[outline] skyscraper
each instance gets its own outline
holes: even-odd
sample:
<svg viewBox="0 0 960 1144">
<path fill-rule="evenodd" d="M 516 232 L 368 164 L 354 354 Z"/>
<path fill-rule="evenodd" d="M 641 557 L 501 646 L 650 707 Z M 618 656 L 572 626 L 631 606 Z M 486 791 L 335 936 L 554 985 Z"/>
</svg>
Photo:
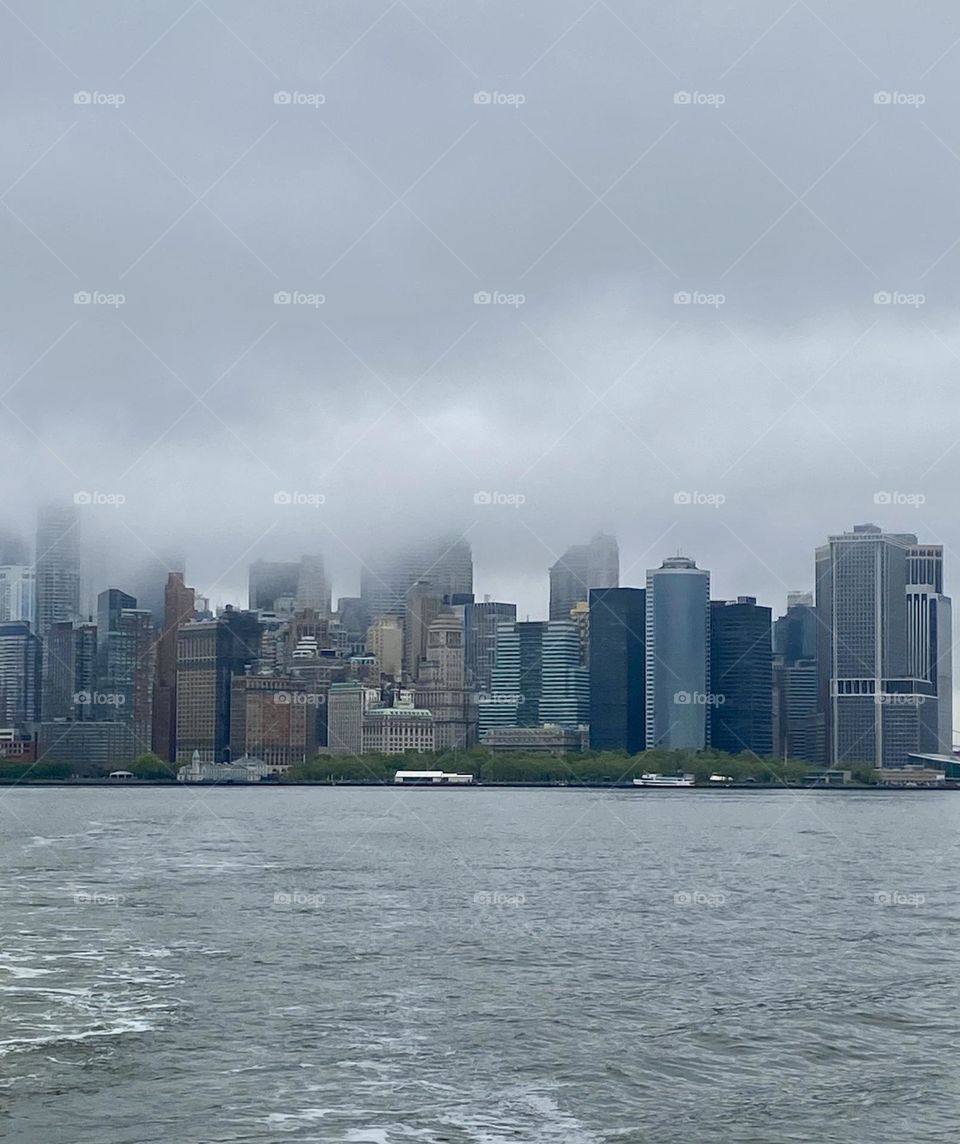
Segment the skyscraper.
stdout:
<svg viewBox="0 0 960 1144">
<path fill-rule="evenodd" d="M 619 553 L 616 538 L 599 532 L 588 543 L 571 546 L 549 570 L 550 586 L 549 619 L 554 620 L 569 620 L 571 611 L 577 603 L 587 601 L 589 589 L 616 587 L 619 583 Z"/>
<path fill-rule="evenodd" d="M 182 624 L 177 633 L 177 743 L 176 762 L 183 764 L 192 761 L 193 751 L 199 751 L 201 762 L 216 763 L 226 761 L 229 752 L 232 687 L 233 676 L 242 674 L 253 665 L 259 654 L 260 627 L 256 613 L 228 608 L 216 619 Z"/>
<path fill-rule="evenodd" d="M 411 586 L 407 594 L 403 622 L 403 671 L 408 680 L 415 681 L 419 673 L 421 663 L 426 657 L 429 627 L 443 607 L 443 596 L 430 580 L 421 580 Z"/>
<path fill-rule="evenodd" d="M 43 722 L 89 720 L 94 718 L 93 694 L 96 688 L 96 667 L 97 629 L 96 624 L 64 621 L 51 625 L 43 647 L 41 711 Z"/>
<path fill-rule="evenodd" d="M 937 695 L 937 711 L 936 752 L 950 755 L 953 748 L 953 695 L 952 602 L 943 592 L 943 547 L 939 545 L 917 545 L 910 548 L 907 555 L 907 675 L 932 683 Z"/>
<path fill-rule="evenodd" d="M 589 664 L 590 680 L 590 747 L 595 750 L 624 751 L 632 755 L 645 748 L 645 653 L 646 591 L 638 588 L 591 588 L 589 599 L 590 617 Z"/>
<path fill-rule="evenodd" d="M 195 590 L 185 586 L 183 573 L 170 571 L 165 585 L 163 620 L 157 645 L 156 666 L 156 683 L 153 716 L 153 750 L 163 761 L 174 762 L 176 757 L 177 632 L 181 626 L 193 620 L 195 615 Z"/>
<path fill-rule="evenodd" d="M 787 598 L 787 612 L 774 623 L 773 650 L 773 746 L 775 754 L 786 759 L 798 759 L 822 764 L 824 760 L 823 719 L 818 712 L 818 671 L 817 664 L 819 620 L 810 593 L 790 592 Z"/>
<path fill-rule="evenodd" d="M 539 708 L 539 719 L 542 724 L 553 724 L 564 727 L 575 727 L 587 724 L 590 710 L 590 681 L 589 668 L 583 663 L 580 632 L 574 620 L 558 621 L 548 622 L 543 633 L 542 652 L 542 677 Z"/>
<path fill-rule="evenodd" d="M 75 505 L 52 505 L 41 509 L 38 518 L 35 567 L 36 571 L 36 621 L 38 634 L 43 638 L 53 623 L 80 618 L 80 579 L 79 522 Z"/>
<path fill-rule="evenodd" d="M 433 715 L 435 749 L 442 750 L 466 748 L 475 744 L 477 716 L 474 691 L 466 686 L 464 646 L 465 608 L 471 605 L 444 606 L 429 624 L 425 657 L 421 663 L 415 691 L 416 708 L 429 710 Z"/>
<path fill-rule="evenodd" d="M 480 735 L 493 728 L 535 726 L 547 723 L 573 727 L 586 723 L 589 717 L 589 670 L 582 662 L 578 627 L 572 620 L 562 621 L 524 621 L 500 624 L 490 692 L 479 699 L 478 710 Z"/>
<path fill-rule="evenodd" d="M 516 622 L 516 604 L 496 602 L 487 599 L 465 606 L 465 665 L 467 685 L 479 692 L 489 693 L 492 686 L 492 673 L 495 660 L 498 626 L 504 623 Z"/>
<path fill-rule="evenodd" d="M 137 608 L 137 599 L 117 589 L 108 589 L 98 595 L 96 671 L 96 684 L 94 698 L 94 718 L 126 723 L 131 727 L 136 749 L 145 753 L 151 749 L 153 713 L 153 693 L 156 652 L 152 615 L 149 610 Z"/>
<path fill-rule="evenodd" d="M 945 636 L 938 614 L 940 610 L 937 559 L 922 555 L 914 535 L 884 533 L 877 525 L 866 524 L 830 538 L 817 552 L 817 612 L 821 621 L 818 653 L 821 709 L 825 712 L 829 763 L 834 766 L 862 763 L 878 767 L 903 765 L 909 752 L 937 750 L 940 723 L 935 673 L 923 632 L 938 631 L 938 644 Z M 950 645 L 937 648 L 937 660 L 950 655 Z M 908 625 L 908 590 L 912 587 L 909 609 L 914 621 Z"/>
<path fill-rule="evenodd" d="M 311 610 L 324 619 L 329 619 L 331 614 L 331 586 L 326 573 L 325 565 L 322 555 L 303 555 L 300 562 L 297 582 L 296 599 L 296 610 L 301 611 Z"/>
<path fill-rule="evenodd" d="M 447 536 L 404 546 L 391 552 L 382 552 L 365 564 L 361 574 L 361 596 L 368 624 L 375 616 L 387 614 L 404 616 L 407 595 L 411 587 L 420 580 L 429 582 L 441 598 L 447 598 L 451 603 L 464 602 L 453 597 L 470 595 L 473 590 L 473 569 L 470 545 L 465 539 Z"/>
<path fill-rule="evenodd" d="M 708 703 L 710 746 L 731 753 L 749 752 L 765 757 L 772 753 L 772 681 L 771 608 L 757 605 L 755 597 L 742 596 L 733 601 L 714 601 L 710 607 L 710 690 L 712 702 Z"/>
<path fill-rule="evenodd" d="M 0 623 L 0 725 L 14 729 L 18 736 L 29 736 L 39 720 L 40 680 L 40 648 L 38 639 L 28 623 L 18 621 Z"/>
<path fill-rule="evenodd" d="M 368 652 L 376 658 L 380 675 L 388 675 L 398 682 L 401 678 L 404 635 L 402 622 L 399 617 L 391 615 L 376 616 L 368 629 L 366 644 Z"/>
<path fill-rule="evenodd" d="M 1 565 L 0 570 L 0 622 L 20 621 L 29 623 L 35 626 L 35 593 L 36 589 L 34 569 L 27 565 Z"/>
<path fill-rule="evenodd" d="M 297 595 L 298 583 L 300 575 L 300 564 L 296 562 L 271 562 L 260 559 L 251 564 L 249 570 L 249 608 L 255 610 L 278 611 L 278 600 L 284 599 L 293 600 Z"/>
<path fill-rule="evenodd" d="M 501 624 L 498 629 L 495 660 L 492 672 L 490 692 L 480 699 L 478 706 L 479 730 L 481 739 L 485 731 L 497 727 L 536 726 L 540 724 L 540 702 L 542 686 L 543 651 L 543 635 L 547 625 L 546 621 L 516 621 Z"/>
<path fill-rule="evenodd" d="M 646 588 L 646 747 L 702 749 L 708 741 L 707 706 L 709 699 L 709 571 L 698 569 L 694 560 L 679 555 L 664 561 L 659 569 L 648 570 Z"/>
</svg>

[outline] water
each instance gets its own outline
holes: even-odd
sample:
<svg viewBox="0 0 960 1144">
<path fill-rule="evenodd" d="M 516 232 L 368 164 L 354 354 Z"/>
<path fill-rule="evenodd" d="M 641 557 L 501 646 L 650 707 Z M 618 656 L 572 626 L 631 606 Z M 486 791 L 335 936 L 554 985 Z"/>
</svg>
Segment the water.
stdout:
<svg viewBox="0 0 960 1144">
<path fill-rule="evenodd" d="M 955 870 L 960 798 L 949 794 L 741 793 L 349 789 L 286 790 L 26 789 L 0 791 L 0 1137 L 14 1144 L 211 1144 L 261 1141 L 369 1144 L 617 1144 L 953 1141 L 960 1105 L 956 1067 L 959 906 Z"/>
</svg>

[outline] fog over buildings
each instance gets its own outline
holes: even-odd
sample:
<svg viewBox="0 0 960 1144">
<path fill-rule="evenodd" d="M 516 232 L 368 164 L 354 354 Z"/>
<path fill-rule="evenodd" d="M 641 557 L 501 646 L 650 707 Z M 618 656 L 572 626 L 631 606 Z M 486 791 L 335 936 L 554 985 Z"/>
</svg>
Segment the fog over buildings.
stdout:
<svg viewBox="0 0 960 1144">
<path fill-rule="evenodd" d="M 33 534 L 37 506 L 85 492 L 86 607 L 108 586 L 131 591 L 145 562 L 180 568 L 212 603 L 245 603 L 248 564 L 321 554 L 334 596 L 358 596 L 362 564 L 381 546 L 453 531 L 474 549 L 476 593 L 518 602 L 518 617 L 547 617 L 547 571 L 568 548 L 602 531 L 618 537 L 621 585 L 643 586 L 645 572 L 680 550 L 710 570 L 717 599 L 749 594 L 780 612 L 788 589 L 812 589 L 814 545 L 860 520 L 945 545 L 947 572 L 960 547 L 953 493 L 960 465 L 957 400 L 960 137 L 953 98 L 960 10 L 942 0 L 914 9 L 885 0 L 839 8 L 821 3 L 656 6 L 580 0 L 444 5 L 435 0 L 139 5 L 137 20 L 118 19 L 119 5 L 62 6 L 41 0 L 0 11 L 4 56 L 2 405 L 6 459 L 0 529 L 14 545 Z"/>
</svg>

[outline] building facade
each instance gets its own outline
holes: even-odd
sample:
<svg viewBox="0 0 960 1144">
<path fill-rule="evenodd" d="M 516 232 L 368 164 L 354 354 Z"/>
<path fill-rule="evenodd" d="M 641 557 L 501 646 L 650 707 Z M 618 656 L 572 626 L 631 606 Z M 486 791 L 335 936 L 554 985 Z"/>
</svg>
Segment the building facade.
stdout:
<svg viewBox="0 0 960 1144">
<path fill-rule="evenodd" d="M 589 589 L 617 587 L 619 583 L 619 552 L 616 538 L 599 532 L 588 543 L 571 546 L 549 569 L 550 596 L 549 601 L 549 620 L 570 620 L 572 609 L 579 603 L 587 601 Z"/>
<path fill-rule="evenodd" d="M 644 750 L 646 741 L 645 733 L 646 671 L 645 652 L 646 590 L 637 588 L 591 588 L 589 599 L 590 616 L 589 666 L 590 686 L 590 745 L 593 750 L 618 751 L 634 754 Z"/>
<path fill-rule="evenodd" d="M 703 749 L 708 743 L 709 664 L 710 660 L 709 635 L 709 572 L 698 568 L 694 561 L 683 555 L 666 559 L 660 568 L 647 571 L 646 596 L 646 746 L 676 749 Z"/>
<path fill-rule="evenodd" d="M 754 597 L 741 596 L 734 601 L 714 601 L 710 608 L 710 695 L 713 701 L 708 704 L 710 746 L 731 753 L 749 752 L 762 757 L 769 757 L 773 752 L 772 614 L 770 608 L 758 605 Z"/>
</svg>

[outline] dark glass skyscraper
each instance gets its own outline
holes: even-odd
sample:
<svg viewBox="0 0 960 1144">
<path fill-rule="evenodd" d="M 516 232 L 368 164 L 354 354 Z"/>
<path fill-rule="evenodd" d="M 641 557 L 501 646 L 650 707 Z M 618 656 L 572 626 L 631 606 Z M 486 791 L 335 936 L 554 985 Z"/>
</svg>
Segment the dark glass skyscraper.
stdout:
<svg viewBox="0 0 960 1144">
<path fill-rule="evenodd" d="M 293 598 L 297 596 L 300 573 L 300 562 L 277 562 L 258 560 L 249 565 L 249 608 L 255 610 L 276 611 L 276 601 L 282 597 Z"/>
<path fill-rule="evenodd" d="M 645 589 L 612 587 L 592 589 L 589 596 L 590 745 L 593 750 L 616 750 L 634 754 L 645 749 L 645 638 L 646 594 Z"/>
<path fill-rule="evenodd" d="M 710 607 L 710 700 L 708 704 L 711 747 L 732 753 L 751 752 L 762 757 L 772 754 L 772 681 L 771 608 L 758 606 L 754 597 L 738 597 L 736 601 L 714 601 Z"/>
</svg>

